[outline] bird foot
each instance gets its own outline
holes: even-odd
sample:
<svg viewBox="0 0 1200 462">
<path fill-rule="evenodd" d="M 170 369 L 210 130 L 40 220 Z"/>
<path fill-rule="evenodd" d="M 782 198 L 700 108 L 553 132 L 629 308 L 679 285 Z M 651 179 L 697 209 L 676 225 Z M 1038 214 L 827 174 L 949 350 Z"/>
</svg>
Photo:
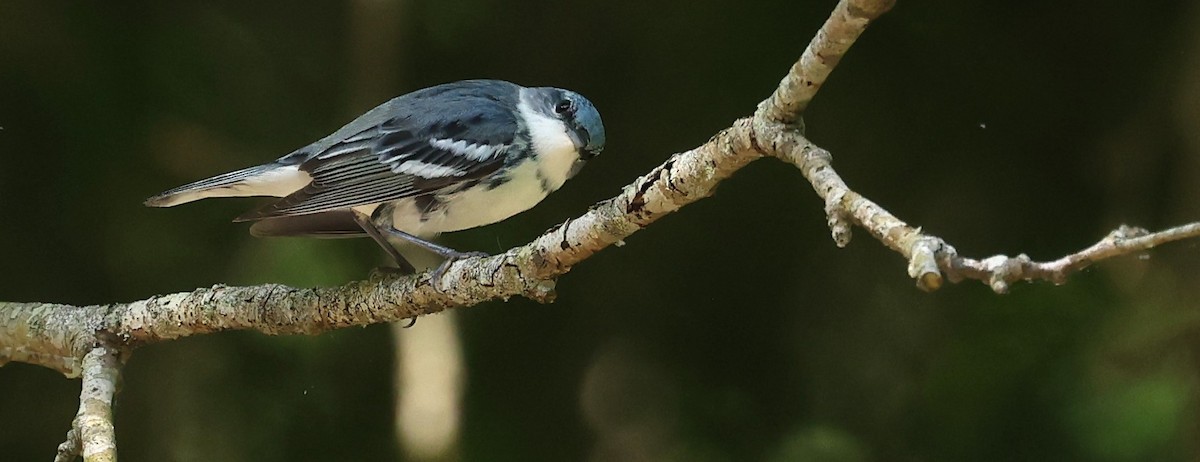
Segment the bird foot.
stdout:
<svg viewBox="0 0 1200 462">
<path fill-rule="evenodd" d="M 440 287 L 441 283 L 441 278 L 444 273 L 454 262 L 465 259 L 478 257 L 481 258 L 491 256 L 485 252 L 472 251 L 470 252 L 456 252 L 446 255 L 446 259 L 431 273 L 430 278 L 431 284 L 435 287 Z"/>
</svg>

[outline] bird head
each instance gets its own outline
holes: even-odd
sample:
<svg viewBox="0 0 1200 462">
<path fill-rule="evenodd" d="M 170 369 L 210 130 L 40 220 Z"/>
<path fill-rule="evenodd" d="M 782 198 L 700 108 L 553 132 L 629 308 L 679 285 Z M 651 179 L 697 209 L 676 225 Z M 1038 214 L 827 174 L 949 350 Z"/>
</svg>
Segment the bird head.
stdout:
<svg viewBox="0 0 1200 462">
<path fill-rule="evenodd" d="M 605 131 L 599 113 L 590 101 L 578 93 L 568 90 L 544 87 L 536 89 L 539 96 L 540 112 L 562 123 L 568 136 L 579 154 L 581 160 L 588 160 L 598 155 L 605 146 Z"/>
<path fill-rule="evenodd" d="M 568 135 L 579 150 L 582 158 L 586 160 L 598 156 L 605 146 L 605 134 L 604 127 L 598 112 L 591 102 L 580 94 L 566 90 L 562 90 L 559 98 L 553 107 L 553 112 L 568 128 Z"/>
</svg>

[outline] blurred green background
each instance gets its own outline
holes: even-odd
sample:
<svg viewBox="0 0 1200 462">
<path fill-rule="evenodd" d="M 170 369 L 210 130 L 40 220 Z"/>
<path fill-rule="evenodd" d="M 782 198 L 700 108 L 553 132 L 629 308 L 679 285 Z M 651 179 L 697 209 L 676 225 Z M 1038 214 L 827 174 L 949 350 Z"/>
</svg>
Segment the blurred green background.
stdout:
<svg viewBox="0 0 1200 462">
<path fill-rule="evenodd" d="M 560 280 L 558 303 L 496 302 L 455 312 L 465 372 L 459 438 L 442 460 L 737 461 L 1200 460 L 1200 253 L 1194 240 L 1097 265 L 1060 286 L 1022 284 L 1003 297 L 976 283 L 953 285 L 931 295 L 916 290 L 900 259 L 863 233 L 845 250 L 830 241 L 820 203 L 796 169 L 771 160 L 749 166 L 704 200 L 588 260 Z M 164 211 L 142 207 L 142 199 L 172 186 L 272 159 L 317 139 L 387 98 L 433 84 L 479 76 L 570 88 L 587 95 L 603 113 L 610 143 L 602 156 L 539 207 L 500 224 L 444 237 L 459 249 L 501 252 L 605 199 L 671 154 L 699 144 L 767 96 L 836 3 L 824 1 L 389 1 L 313 2 L 0 0 L 0 300 L 84 304 L 126 301 L 216 284 L 334 285 L 364 277 L 383 257 L 372 242 L 253 238 L 229 219 L 260 203 L 252 199 L 206 201 Z M 1044 260 L 1083 248 L 1123 222 L 1154 228 L 1200 219 L 1200 5 L 1193 1 L 930 2 L 902 0 L 851 49 L 806 114 L 809 137 L 835 154 L 835 164 L 852 187 L 974 257 L 1023 252 Z M 242 331 L 192 338 L 139 349 L 129 363 L 116 406 L 118 441 L 125 461 L 418 460 L 395 436 L 393 363 L 398 356 L 387 325 L 307 337 L 271 337 Z M 0 460 L 50 460 L 75 411 L 79 383 L 38 367 L 12 363 L 0 369 Z"/>
</svg>

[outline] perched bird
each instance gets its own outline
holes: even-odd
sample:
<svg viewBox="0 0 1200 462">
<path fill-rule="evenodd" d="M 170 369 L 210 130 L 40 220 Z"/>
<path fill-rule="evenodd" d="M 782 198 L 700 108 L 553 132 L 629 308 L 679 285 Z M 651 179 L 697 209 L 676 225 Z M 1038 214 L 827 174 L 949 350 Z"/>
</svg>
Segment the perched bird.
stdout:
<svg viewBox="0 0 1200 462">
<path fill-rule="evenodd" d="M 371 237 L 395 260 L 402 272 L 414 270 L 388 239 L 410 242 L 434 252 L 447 259 L 434 273 L 438 276 L 454 260 L 478 254 L 457 251 L 426 240 L 440 233 L 462 230 L 498 222 L 533 207 L 578 172 L 585 162 L 599 154 L 606 143 L 602 120 L 592 103 L 576 92 L 550 87 L 529 88 L 498 80 L 466 80 L 422 89 L 393 99 L 369 111 L 332 134 L 267 164 L 246 168 L 171 189 L 145 201 L 146 206 L 167 207 L 211 197 L 273 196 L 282 198 L 238 217 L 234 221 L 255 221 L 250 230 L 254 236 Z"/>
</svg>

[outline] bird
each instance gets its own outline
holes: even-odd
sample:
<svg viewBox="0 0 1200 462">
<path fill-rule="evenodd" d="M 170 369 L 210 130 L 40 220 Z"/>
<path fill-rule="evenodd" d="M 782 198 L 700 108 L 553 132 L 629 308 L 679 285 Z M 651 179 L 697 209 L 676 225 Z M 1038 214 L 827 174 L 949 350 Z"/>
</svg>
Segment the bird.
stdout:
<svg viewBox="0 0 1200 462">
<path fill-rule="evenodd" d="M 455 260 L 487 254 L 480 252 L 461 252 L 429 241 L 440 234 L 493 224 L 530 209 L 577 174 L 586 162 L 600 154 L 606 143 L 604 126 L 595 105 L 577 92 L 553 87 L 526 87 L 506 81 L 478 79 L 445 83 L 404 94 L 373 108 L 331 134 L 271 162 L 207 178 L 160 193 L 144 201 L 149 207 L 170 207 L 206 198 L 264 196 L 279 198 L 233 219 L 237 222 L 253 222 L 249 232 L 256 237 L 297 236 L 324 238 L 371 237 L 394 261 L 400 273 L 416 272 L 392 243 L 412 243 L 444 258 L 432 274 L 435 281 Z"/>
</svg>

